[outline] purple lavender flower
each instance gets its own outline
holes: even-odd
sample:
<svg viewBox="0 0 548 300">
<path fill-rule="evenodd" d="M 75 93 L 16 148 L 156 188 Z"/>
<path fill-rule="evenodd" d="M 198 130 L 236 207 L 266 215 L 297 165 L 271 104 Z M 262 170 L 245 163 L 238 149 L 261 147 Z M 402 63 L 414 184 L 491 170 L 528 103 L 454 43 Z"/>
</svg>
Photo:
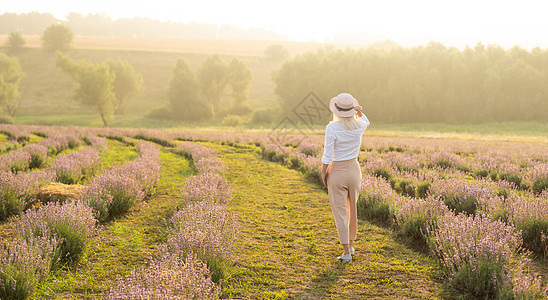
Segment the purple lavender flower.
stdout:
<svg viewBox="0 0 548 300">
<path fill-rule="evenodd" d="M 508 225 L 500 221 L 494 221 L 487 215 L 468 216 L 464 214 L 454 215 L 449 213 L 438 217 L 437 228 L 431 231 L 430 249 L 437 255 L 442 267 L 449 277 L 452 284 L 473 294 L 480 297 L 495 297 L 502 291 L 506 291 L 508 286 L 512 286 L 510 273 L 515 263 L 526 264 L 526 260 L 517 254 L 522 242 L 520 234 L 516 231 L 512 225 Z"/>
<path fill-rule="evenodd" d="M 56 181 L 67 184 L 73 184 L 81 182 L 85 178 L 91 177 L 97 171 L 101 159 L 96 149 L 88 147 L 57 157 L 51 168 L 56 172 Z"/>
<path fill-rule="evenodd" d="M 131 274 L 119 279 L 111 289 L 106 297 L 108 299 L 126 299 L 130 300 L 139 299 L 171 299 L 176 300 L 199 299 L 210 300 L 219 299 L 220 293 L 220 287 L 214 284 L 206 264 L 197 259 L 196 255 L 191 253 L 187 255 L 184 261 L 177 255 L 169 254 L 166 250 L 158 259 L 152 259 L 150 265 L 146 268 L 132 271 Z"/>
<path fill-rule="evenodd" d="M 49 272 L 51 267 L 55 262 L 56 250 L 58 243 L 56 238 L 51 239 L 44 236 L 32 236 L 26 239 L 20 238 L 16 238 L 9 244 L 0 244 L 0 299 L 27 299 L 36 288 L 37 284 L 45 278 Z"/>
<path fill-rule="evenodd" d="M 172 227 L 168 240 L 169 249 L 174 253 L 184 253 L 191 251 L 197 253 L 200 257 L 213 256 L 228 259 L 232 258 L 232 250 L 233 244 L 236 238 L 236 224 L 231 216 L 224 207 L 210 201 L 204 200 L 205 201 L 194 203 L 189 203 L 171 218 Z"/>
<path fill-rule="evenodd" d="M 36 210 L 28 210 L 19 217 L 14 223 L 13 227 L 15 228 L 17 235 L 27 239 L 36 236 L 49 237 L 47 238 L 59 240 L 57 258 L 60 262 L 77 261 L 83 251 L 88 239 L 95 233 L 95 227 L 96 221 L 93 215 L 92 209 L 79 201 L 75 201 L 62 204 L 52 203 L 40 207 Z"/>
<path fill-rule="evenodd" d="M 182 197 L 187 201 L 210 201 L 218 203 L 227 203 L 229 198 L 232 196 L 232 191 L 227 181 L 218 173 L 204 173 L 206 174 L 193 175 L 186 178 Z"/>
<path fill-rule="evenodd" d="M 55 175 L 50 171 L 36 170 L 32 172 L 19 172 L 15 174 L 10 172 L 0 171 L 0 220 L 4 220 L 13 215 L 17 215 L 30 206 L 34 199 L 36 193 L 40 187 L 52 181 Z"/>
</svg>

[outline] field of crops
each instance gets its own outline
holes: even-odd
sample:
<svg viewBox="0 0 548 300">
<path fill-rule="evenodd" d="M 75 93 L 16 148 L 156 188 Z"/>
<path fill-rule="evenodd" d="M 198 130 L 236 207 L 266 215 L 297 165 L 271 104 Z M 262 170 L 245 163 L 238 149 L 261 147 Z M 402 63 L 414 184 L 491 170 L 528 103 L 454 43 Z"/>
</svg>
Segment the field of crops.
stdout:
<svg viewBox="0 0 548 300">
<path fill-rule="evenodd" d="M 323 135 L 310 134 L 304 138 L 276 135 L 269 131 L 100 129 L 95 128 L 0 125 L 0 234 L 1 240 L 0 299 L 155 299 L 162 295 L 170 299 L 248 298 L 253 299 L 298 299 L 445 298 L 538 299 L 545 298 L 548 248 L 548 154 L 546 142 L 516 142 L 398 137 L 364 137 L 359 159 L 363 171 L 358 213 L 360 219 L 355 260 L 347 266 L 334 261 L 340 250 L 326 192 L 320 182 Z M 72 193 L 66 197 L 42 197 L 43 191 L 52 186 Z"/>
</svg>

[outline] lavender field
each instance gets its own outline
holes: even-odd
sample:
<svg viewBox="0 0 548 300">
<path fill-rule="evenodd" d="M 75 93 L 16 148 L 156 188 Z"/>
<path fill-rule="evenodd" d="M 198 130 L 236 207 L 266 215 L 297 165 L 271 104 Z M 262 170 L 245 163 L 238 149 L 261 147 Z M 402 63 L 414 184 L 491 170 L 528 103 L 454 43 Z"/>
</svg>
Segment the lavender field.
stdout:
<svg viewBox="0 0 548 300">
<path fill-rule="evenodd" d="M 362 190 L 358 201 L 359 229 L 356 246 L 357 258 L 351 265 L 341 265 L 333 261 L 339 250 L 326 192 L 321 184 L 320 175 L 323 135 L 310 133 L 303 140 L 295 138 L 273 139 L 268 131 L 100 129 L 95 128 L 0 125 L 0 235 L 1 239 L 0 299 L 203 299 L 236 298 L 256 299 L 405 298 L 451 299 L 458 298 L 507 299 L 541 299 L 546 298 L 548 265 L 548 146 L 545 141 L 517 141 L 402 137 L 364 136 L 359 159 L 362 169 Z M 55 182 L 78 188 L 80 192 L 68 200 L 45 201 L 37 198 L 39 191 Z"/>
</svg>

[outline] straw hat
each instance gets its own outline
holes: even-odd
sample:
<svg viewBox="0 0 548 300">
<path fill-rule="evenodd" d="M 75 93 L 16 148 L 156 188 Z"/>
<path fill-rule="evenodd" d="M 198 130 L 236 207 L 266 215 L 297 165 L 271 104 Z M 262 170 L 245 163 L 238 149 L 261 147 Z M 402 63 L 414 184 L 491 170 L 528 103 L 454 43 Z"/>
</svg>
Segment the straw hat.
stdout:
<svg viewBox="0 0 548 300">
<path fill-rule="evenodd" d="M 354 107 L 359 105 L 358 101 L 351 95 L 347 93 L 342 93 L 331 99 L 330 104 L 330 110 L 335 114 L 341 117 L 349 117 L 354 116 L 357 112 Z"/>
</svg>

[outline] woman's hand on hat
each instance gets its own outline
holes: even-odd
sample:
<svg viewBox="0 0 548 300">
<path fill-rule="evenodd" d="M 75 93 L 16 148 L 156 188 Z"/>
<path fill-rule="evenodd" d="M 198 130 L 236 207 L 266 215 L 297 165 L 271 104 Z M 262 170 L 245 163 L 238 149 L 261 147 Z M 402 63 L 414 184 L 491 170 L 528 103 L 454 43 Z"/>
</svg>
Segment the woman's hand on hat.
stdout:
<svg viewBox="0 0 548 300">
<path fill-rule="evenodd" d="M 363 111 L 362 110 L 362 106 L 358 105 L 359 106 L 355 106 L 354 109 L 359 112 Z"/>
</svg>

